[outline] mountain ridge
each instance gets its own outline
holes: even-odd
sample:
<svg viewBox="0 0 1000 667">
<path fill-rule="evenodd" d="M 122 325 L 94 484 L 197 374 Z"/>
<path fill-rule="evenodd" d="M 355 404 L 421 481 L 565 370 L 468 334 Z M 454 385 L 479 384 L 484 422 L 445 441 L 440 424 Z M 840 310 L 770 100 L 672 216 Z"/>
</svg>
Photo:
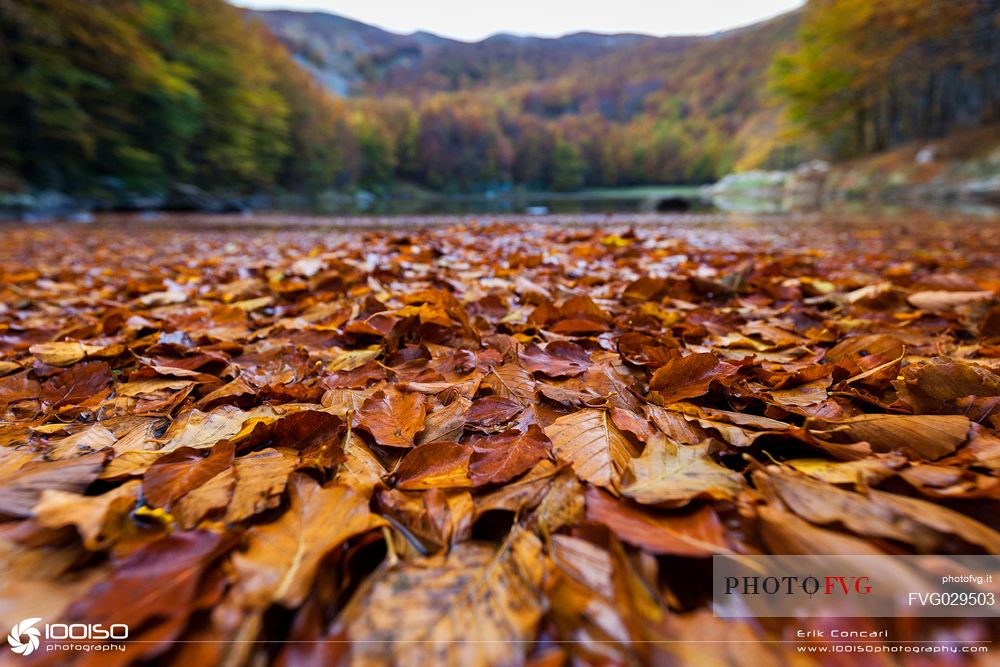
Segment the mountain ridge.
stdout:
<svg viewBox="0 0 1000 667">
<path fill-rule="evenodd" d="M 378 183 L 391 173 L 434 188 L 475 188 L 511 182 L 554 189 L 651 183 L 702 183 L 717 178 L 737 165 L 786 167 L 803 155 L 784 138 L 780 108 L 769 103 L 768 72 L 776 52 L 794 46 L 801 11 L 791 12 L 759 23 L 709 35 L 655 37 L 628 33 L 613 35 L 583 32 L 553 38 L 500 34 L 472 43 L 432 36 L 402 35 L 336 15 L 282 11 L 253 13 L 314 77 L 351 107 L 368 183 Z"/>
<path fill-rule="evenodd" d="M 608 33 L 581 31 L 550 37 L 499 32 L 477 41 L 469 42 L 438 35 L 428 31 L 398 33 L 354 19 L 327 12 L 284 10 L 250 10 L 249 14 L 260 20 L 297 59 L 334 93 L 341 96 L 382 95 L 403 83 L 404 93 L 412 95 L 417 87 L 433 90 L 456 90 L 468 86 L 469 80 L 452 80 L 446 85 L 430 81 L 433 76 L 448 71 L 448 62 L 470 64 L 475 73 L 483 69 L 483 61 L 499 68 L 509 67 L 514 63 L 528 63 L 529 71 L 513 81 L 522 80 L 527 76 L 550 78 L 570 68 L 622 50 L 655 43 L 671 49 L 714 38 L 726 32 L 700 36 L 677 35 L 660 37 L 638 33 Z M 407 85 L 411 74 L 421 70 L 431 70 L 428 76 L 418 77 L 419 85 Z M 495 77 L 487 77 L 492 84 Z"/>
</svg>

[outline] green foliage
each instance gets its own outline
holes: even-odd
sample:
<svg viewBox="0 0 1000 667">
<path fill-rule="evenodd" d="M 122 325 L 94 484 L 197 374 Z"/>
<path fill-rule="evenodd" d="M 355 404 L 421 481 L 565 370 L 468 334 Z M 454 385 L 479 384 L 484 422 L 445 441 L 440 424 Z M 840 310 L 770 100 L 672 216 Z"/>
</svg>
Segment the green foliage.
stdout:
<svg viewBox="0 0 1000 667">
<path fill-rule="evenodd" d="M 556 191 L 570 191 L 578 189 L 584 184 L 587 166 L 578 148 L 574 145 L 560 139 L 555 145 L 552 158 L 551 188 Z"/>
<path fill-rule="evenodd" d="M 346 110 L 319 88 L 262 26 L 222 0 L 0 0 L 0 143 L 3 161 L 32 185 L 78 191 L 112 188 L 136 191 L 163 189 L 173 182 L 192 181 L 209 189 L 245 190 L 283 185 L 297 188 L 327 186 L 343 181 L 341 171 L 352 144 L 346 133 Z"/>
</svg>

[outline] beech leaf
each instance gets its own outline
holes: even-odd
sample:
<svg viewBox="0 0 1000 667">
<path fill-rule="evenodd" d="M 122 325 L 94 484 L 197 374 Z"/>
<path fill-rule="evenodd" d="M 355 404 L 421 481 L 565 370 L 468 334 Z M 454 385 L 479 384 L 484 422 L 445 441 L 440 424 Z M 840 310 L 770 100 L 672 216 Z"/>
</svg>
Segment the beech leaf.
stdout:
<svg viewBox="0 0 1000 667">
<path fill-rule="evenodd" d="M 584 409 L 557 419 L 543 431 L 551 441 L 553 451 L 557 458 L 570 464 L 581 479 L 617 493 L 622 473 L 632 459 L 639 455 L 639 449 L 628 436 L 617 428 L 606 410 Z"/>
<path fill-rule="evenodd" d="M 488 544 L 468 542 L 459 545 L 445 555 L 399 563 L 376 572 L 343 612 L 339 623 L 354 644 L 354 656 L 359 662 L 409 665 L 440 664 L 480 667 L 523 663 L 527 650 L 524 641 L 533 636 L 544 607 L 541 591 L 544 563 L 541 541 L 528 531 L 515 528 L 500 549 Z"/>
<path fill-rule="evenodd" d="M 414 446 L 414 437 L 424 428 L 426 413 L 424 395 L 417 393 L 404 393 L 392 388 L 387 391 L 376 393 L 365 401 L 358 414 L 359 427 L 369 432 L 379 444 L 393 447 L 410 448 Z"/>
<path fill-rule="evenodd" d="M 310 590 L 321 560 L 328 552 L 348 539 L 384 524 L 383 520 L 369 513 L 367 500 L 349 488 L 336 484 L 323 487 L 306 475 L 297 473 L 289 481 L 289 509 L 274 522 L 254 526 L 247 534 L 248 546 L 246 551 L 233 554 L 233 567 L 240 577 L 237 586 L 245 603 L 263 607 L 275 602 L 291 608 L 300 605 Z"/>
<path fill-rule="evenodd" d="M 743 489 L 744 481 L 741 475 L 715 462 L 708 453 L 710 441 L 695 445 L 681 445 L 660 434 L 656 434 L 648 441 L 641 457 L 632 460 L 622 476 L 621 493 L 643 504 L 684 504 L 695 498 L 703 496 L 718 499 L 734 498 Z"/>
</svg>

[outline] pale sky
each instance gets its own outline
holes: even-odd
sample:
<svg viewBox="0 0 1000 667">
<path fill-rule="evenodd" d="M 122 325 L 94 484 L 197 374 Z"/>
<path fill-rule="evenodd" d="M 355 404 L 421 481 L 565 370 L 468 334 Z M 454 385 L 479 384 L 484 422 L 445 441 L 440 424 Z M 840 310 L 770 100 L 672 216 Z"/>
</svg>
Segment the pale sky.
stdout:
<svg viewBox="0 0 1000 667">
<path fill-rule="evenodd" d="M 394 0 L 231 0 L 235 5 L 265 9 L 288 9 L 320 11 L 341 15 L 401 33 L 424 30 L 447 37 L 475 41 L 498 32 L 544 36 L 555 36 L 582 31 L 609 33 L 630 32 L 658 35 L 705 34 L 745 25 L 783 13 L 802 5 L 804 0 Z"/>
</svg>

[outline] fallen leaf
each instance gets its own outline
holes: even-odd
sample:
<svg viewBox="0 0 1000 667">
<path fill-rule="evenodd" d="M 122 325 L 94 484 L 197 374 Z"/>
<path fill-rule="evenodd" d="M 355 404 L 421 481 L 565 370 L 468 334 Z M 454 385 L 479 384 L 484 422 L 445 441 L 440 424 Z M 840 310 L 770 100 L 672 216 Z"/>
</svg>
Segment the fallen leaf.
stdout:
<svg viewBox="0 0 1000 667">
<path fill-rule="evenodd" d="M 266 448 L 235 459 L 233 465 L 233 471 L 235 476 L 232 497 L 226 512 L 226 521 L 231 522 L 241 521 L 276 505 L 278 501 L 278 494 L 283 492 L 290 475 L 299 463 L 298 455 L 287 449 Z"/>
<path fill-rule="evenodd" d="M 409 448 L 414 447 L 414 438 L 424 427 L 426 413 L 425 408 L 425 399 L 421 393 L 403 393 L 391 388 L 386 392 L 377 392 L 365 401 L 358 414 L 359 427 L 371 433 L 378 443 L 387 446 Z"/>
<path fill-rule="evenodd" d="M 510 429 L 500 434 L 474 437 L 469 442 L 472 448 L 470 467 L 470 476 L 473 486 L 506 482 L 533 467 L 541 460 L 549 456 L 551 444 L 547 436 L 538 426 L 533 424 L 524 431 L 517 429 Z"/>
<path fill-rule="evenodd" d="M 710 441 L 695 445 L 681 445 L 658 433 L 648 441 L 641 457 L 631 460 L 622 477 L 620 493 L 643 504 L 658 505 L 681 505 L 699 497 L 722 499 L 735 498 L 745 485 L 741 475 L 715 462 L 708 454 Z"/>
<path fill-rule="evenodd" d="M 43 363 L 55 366 L 69 366 L 87 358 L 87 356 L 101 350 L 100 346 L 89 345 L 76 341 L 59 341 L 61 342 L 42 343 L 30 346 L 28 351 Z"/>
<path fill-rule="evenodd" d="M 537 372 L 555 378 L 575 377 L 583 373 L 591 364 L 590 357 L 584 349 L 575 343 L 567 341 L 554 341 L 547 344 L 544 348 L 534 344 L 529 345 L 519 352 L 518 356 L 521 363 L 528 371 Z"/>
<path fill-rule="evenodd" d="M 971 303 L 989 301 L 995 295 L 990 291 L 951 291 L 931 290 L 912 293 L 907 299 L 911 305 L 922 310 L 933 311 L 947 311 Z"/>
<path fill-rule="evenodd" d="M 85 496 L 77 493 L 48 489 L 44 491 L 34 508 L 33 515 L 39 525 L 49 528 L 58 528 L 71 525 L 76 528 L 88 550 L 96 551 L 105 547 L 115 536 L 115 522 L 127 520 L 127 515 L 135 504 L 139 495 L 140 485 L 139 481 L 131 481 L 97 496 Z"/>
<path fill-rule="evenodd" d="M 443 441 L 437 441 L 416 447 L 408 452 L 394 472 L 395 486 L 400 489 L 409 490 L 440 488 L 460 488 L 473 486 L 468 473 L 472 448 L 468 445 Z"/>
<path fill-rule="evenodd" d="M 581 479 L 605 488 L 617 493 L 622 473 L 632 459 L 639 455 L 639 448 L 613 424 L 606 410 L 585 409 L 556 419 L 554 423 L 544 429 L 545 435 L 551 440 L 553 451 L 557 458 L 570 464 Z"/>
<path fill-rule="evenodd" d="M 721 361 L 712 353 L 700 353 L 690 355 L 669 361 L 654 372 L 649 385 L 650 391 L 655 392 L 659 403 L 665 405 L 705 394 L 708 390 L 712 381 L 729 382 L 739 369 L 735 366 Z"/>
<path fill-rule="evenodd" d="M 536 384 L 530 372 L 521 366 L 511 364 L 495 367 L 483 382 L 491 387 L 497 396 L 515 401 L 526 406 L 534 402 L 535 398 Z"/>
<path fill-rule="evenodd" d="M 897 453 L 875 455 L 852 461 L 831 461 L 824 459 L 794 459 L 787 461 L 787 465 L 814 478 L 833 484 L 848 484 L 873 486 L 894 475 L 896 471 L 906 465 L 908 459 Z"/>
<path fill-rule="evenodd" d="M 231 547 L 233 540 L 209 531 L 176 532 L 147 545 L 115 564 L 109 577 L 93 586 L 86 595 L 68 609 L 64 617 L 68 623 L 98 623 L 105 627 L 115 624 L 124 624 L 137 629 L 148 624 L 166 629 L 169 636 L 180 631 L 180 627 L 192 613 L 206 571 L 215 559 Z M 159 646 L 155 643 L 150 645 L 132 645 L 132 655 L 137 658 L 156 652 Z"/>
<path fill-rule="evenodd" d="M 968 439 L 971 424 L 967 418 L 959 415 L 863 415 L 849 419 L 837 421 L 813 420 L 809 421 L 809 433 L 830 442 L 854 443 L 867 442 L 875 452 L 900 452 L 914 459 L 934 460 L 951 453 Z"/>
<path fill-rule="evenodd" d="M 493 545 L 472 542 L 462 543 L 445 555 L 384 567 L 359 591 L 337 621 L 352 642 L 354 660 L 368 664 L 443 664 L 476 667 L 524 663 L 527 647 L 523 642 L 533 636 L 544 609 L 541 587 L 544 565 L 541 542 L 528 531 L 515 529 L 498 551 Z"/>
<path fill-rule="evenodd" d="M 233 460 L 234 448 L 230 441 L 225 440 L 220 442 L 210 450 L 202 450 L 186 447 L 173 450 L 157 460 L 144 474 L 143 485 L 143 495 L 146 501 L 152 505 L 169 509 L 172 502 L 204 483 L 230 466 Z"/>
<path fill-rule="evenodd" d="M 0 477 L 0 515 L 12 517 L 25 517 L 30 516 L 34 507 L 45 490 L 55 490 L 76 493 L 84 491 L 97 477 L 108 456 L 105 452 L 96 452 L 82 456 L 54 462 L 38 461 L 29 463 Z"/>
<path fill-rule="evenodd" d="M 274 522 L 254 526 L 247 534 L 248 548 L 232 555 L 232 565 L 239 578 L 236 585 L 245 604 L 262 608 L 275 603 L 291 608 L 299 606 L 309 592 L 321 560 L 330 551 L 348 539 L 384 524 L 382 520 L 369 513 L 367 500 L 347 487 L 336 485 L 321 486 L 304 474 L 296 474 L 289 480 L 290 508 Z"/>
<path fill-rule="evenodd" d="M 625 542 L 658 554 L 667 554 L 681 556 L 702 557 L 729 552 L 722 526 L 715 512 L 708 505 L 683 513 L 657 514 L 614 498 L 596 488 L 588 488 L 586 492 L 586 517 L 590 521 L 604 525 Z"/>
<path fill-rule="evenodd" d="M 506 424 L 523 411 L 524 407 L 518 402 L 497 396 L 488 396 L 477 400 L 472 403 L 465 415 L 466 424 L 475 427 L 490 429 Z"/>
<path fill-rule="evenodd" d="M 924 501 L 870 489 L 865 495 L 844 490 L 787 469 L 769 466 L 766 473 L 758 472 L 753 475 L 758 482 L 772 485 L 786 507 L 796 514 L 813 523 L 827 525 L 840 523 L 856 534 L 893 539 L 906 544 L 911 544 L 922 553 L 932 553 L 942 545 L 943 535 L 954 534 L 995 554 L 1000 552 L 1000 533 L 955 511 Z"/>
</svg>

